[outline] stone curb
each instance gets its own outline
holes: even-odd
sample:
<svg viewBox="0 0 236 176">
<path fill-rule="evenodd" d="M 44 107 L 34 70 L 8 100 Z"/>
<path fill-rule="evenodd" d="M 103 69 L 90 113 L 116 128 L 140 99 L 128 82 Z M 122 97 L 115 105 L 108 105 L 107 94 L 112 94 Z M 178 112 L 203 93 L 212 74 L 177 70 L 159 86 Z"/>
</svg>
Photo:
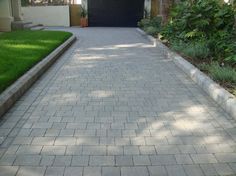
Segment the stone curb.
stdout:
<svg viewBox="0 0 236 176">
<path fill-rule="evenodd" d="M 191 77 L 191 79 L 199 85 L 211 98 L 215 101 L 231 116 L 235 119 L 236 119 L 236 98 L 230 93 L 215 82 L 205 74 L 182 57 L 176 53 L 172 51 L 158 40 L 151 36 L 146 34 L 142 29 L 137 28 L 137 31 L 143 36 L 153 43 L 153 46 L 158 47 L 156 46 L 163 48 L 165 53 L 166 53 L 167 58 L 173 60 L 176 65 L 184 71 L 187 75 Z"/>
<path fill-rule="evenodd" d="M 14 104 L 33 84 L 33 83 L 37 81 L 54 62 L 71 46 L 76 39 L 77 38 L 73 35 L 53 51 L 46 57 L 43 59 L 37 64 L 22 76 L 14 83 L 1 94 L 0 95 L 0 117 L 2 117 Z"/>
</svg>

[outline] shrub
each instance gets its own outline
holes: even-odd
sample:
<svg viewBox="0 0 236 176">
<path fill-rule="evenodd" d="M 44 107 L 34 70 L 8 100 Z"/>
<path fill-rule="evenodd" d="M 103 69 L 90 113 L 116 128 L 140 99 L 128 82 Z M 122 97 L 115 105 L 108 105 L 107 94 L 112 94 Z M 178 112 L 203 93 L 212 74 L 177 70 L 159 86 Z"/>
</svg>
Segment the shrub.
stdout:
<svg viewBox="0 0 236 176">
<path fill-rule="evenodd" d="M 234 10 L 232 5 L 226 4 L 222 4 L 217 0 L 206 0 L 208 1 L 200 0 L 194 0 L 194 2 L 188 0 L 184 0 L 176 5 L 173 9 L 171 13 L 171 21 L 168 23 L 167 28 L 171 28 L 177 33 L 168 33 L 169 36 L 175 38 L 175 36 L 183 40 L 194 39 L 199 39 L 199 38 L 212 36 L 215 32 L 222 31 L 226 31 L 232 34 L 232 30 L 234 27 Z"/>
<path fill-rule="evenodd" d="M 145 30 L 147 34 L 154 36 L 158 35 L 158 34 L 160 31 L 160 29 L 156 27 L 150 26 L 143 29 Z"/>
<path fill-rule="evenodd" d="M 218 81 L 223 84 L 223 83 L 227 83 L 236 84 L 236 72 L 234 68 L 227 66 L 222 66 L 222 67 L 217 63 L 215 62 L 211 64 L 203 64 L 199 67 L 203 70 L 207 71 L 214 80 Z"/>
<path fill-rule="evenodd" d="M 182 53 L 189 57 L 196 59 L 205 59 L 209 57 L 210 53 L 210 51 L 208 47 L 206 42 L 202 41 L 198 42 L 191 42 L 187 43 L 181 42 L 173 42 L 171 46 L 171 48 L 172 48 L 177 51 Z"/>
<path fill-rule="evenodd" d="M 138 21 L 138 26 L 148 33 L 148 34 L 152 35 L 156 35 L 160 32 L 161 28 L 162 18 L 160 17 L 153 17 L 155 18 L 150 18 L 142 19 L 139 23 Z"/>
<path fill-rule="evenodd" d="M 235 39 L 236 41 L 235 29 L 234 25 L 235 19 L 235 11 L 233 5 L 222 3 L 218 0 L 193 0 L 191 1 L 187 0 L 183 0 L 174 7 L 171 12 L 171 19 L 167 25 L 163 29 L 161 34 L 171 43 L 176 40 L 180 40 L 187 43 L 190 42 L 196 42 L 204 40 L 206 41 L 211 54 L 215 59 L 220 59 L 234 55 L 236 50 Z"/>
</svg>

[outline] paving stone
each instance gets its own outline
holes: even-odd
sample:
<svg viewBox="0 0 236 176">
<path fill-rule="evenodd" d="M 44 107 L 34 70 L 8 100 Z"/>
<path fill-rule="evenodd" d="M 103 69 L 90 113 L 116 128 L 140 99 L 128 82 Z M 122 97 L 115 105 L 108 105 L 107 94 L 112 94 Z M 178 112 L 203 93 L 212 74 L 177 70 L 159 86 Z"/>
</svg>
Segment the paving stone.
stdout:
<svg viewBox="0 0 236 176">
<path fill-rule="evenodd" d="M 70 166 L 72 160 L 72 156 L 56 156 L 56 157 L 54 161 L 53 166 Z"/>
<path fill-rule="evenodd" d="M 135 166 L 146 166 L 144 165 L 148 166 L 146 165 L 151 165 L 151 163 L 149 157 L 144 155 L 141 155 L 137 156 L 133 156 L 133 161 Z"/>
<path fill-rule="evenodd" d="M 37 137 L 43 137 L 45 135 L 46 131 L 46 129 L 32 129 L 30 136 Z"/>
<path fill-rule="evenodd" d="M 115 164 L 114 156 L 90 156 L 89 165 L 92 166 L 114 166 Z"/>
<path fill-rule="evenodd" d="M 27 145 L 24 145 L 20 146 L 16 153 L 16 154 L 20 155 L 24 154 L 28 155 L 26 154 L 40 154 L 41 150 L 42 150 L 42 146 L 35 146 Z"/>
<path fill-rule="evenodd" d="M 236 172 L 235 172 L 230 168 L 228 164 L 222 163 L 216 163 L 218 164 L 213 164 L 213 166 L 218 174 L 221 176 L 229 175 L 233 175 L 236 174 Z"/>
<path fill-rule="evenodd" d="M 84 167 L 84 171 L 83 176 L 101 176 L 101 167 Z"/>
<path fill-rule="evenodd" d="M 124 151 L 123 153 L 123 147 L 119 146 L 108 146 L 107 149 L 107 154 L 110 155 L 123 155 Z"/>
<path fill-rule="evenodd" d="M 114 145 L 115 141 L 114 143 L 114 137 L 101 137 L 100 140 L 100 145 Z"/>
<path fill-rule="evenodd" d="M 171 166 L 166 166 L 167 172 L 168 172 L 168 176 L 186 176 L 186 174 L 182 166 L 180 165 L 169 165 Z"/>
<path fill-rule="evenodd" d="M 76 176 L 74 175 L 78 176 L 82 176 L 83 172 L 83 167 L 66 167 L 65 169 L 64 176 Z"/>
<path fill-rule="evenodd" d="M 198 164 L 207 163 L 216 163 L 218 162 L 213 154 L 191 154 L 191 158 L 193 159 L 194 163 Z"/>
<path fill-rule="evenodd" d="M 124 155 L 139 155 L 139 150 L 138 146 L 124 146 Z"/>
<path fill-rule="evenodd" d="M 13 165 L 14 160 L 15 162 L 16 155 L 8 154 L 3 155 L 0 159 L 0 166 L 9 166 Z"/>
<path fill-rule="evenodd" d="M 121 173 L 120 168 L 116 167 L 103 167 L 102 170 L 102 176 L 112 176 L 110 175 L 115 176 L 120 176 L 120 171 Z"/>
<path fill-rule="evenodd" d="M 164 166 L 148 166 L 148 168 L 150 176 L 168 176 L 167 173 L 167 172 Z"/>
<path fill-rule="evenodd" d="M 151 155 L 150 158 L 152 165 L 172 165 L 177 164 L 174 155 Z"/>
<path fill-rule="evenodd" d="M 200 166 L 206 176 L 213 176 L 218 175 L 218 174 L 213 165 L 214 164 L 200 164 Z"/>
<path fill-rule="evenodd" d="M 55 137 L 59 136 L 60 130 L 59 129 L 55 129 L 51 128 L 53 129 L 47 129 L 45 135 L 47 137 Z"/>
<path fill-rule="evenodd" d="M 236 153 L 218 153 L 220 154 L 215 154 L 216 157 L 219 162 L 227 162 L 227 163 L 231 162 L 235 162 L 236 160 Z"/>
<path fill-rule="evenodd" d="M 82 154 L 85 155 L 106 155 L 106 146 L 83 146 L 83 149 Z"/>
<path fill-rule="evenodd" d="M 140 146 L 139 148 L 141 156 L 142 155 L 149 155 L 147 154 L 152 155 L 152 154 L 155 155 L 156 154 L 155 147 L 153 146 Z"/>
<path fill-rule="evenodd" d="M 150 175 L 148 173 L 148 171 L 146 167 L 122 167 L 121 170 L 121 176 L 146 176 Z"/>
<path fill-rule="evenodd" d="M 88 166 L 89 164 L 89 156 L 73 156 L 71 165 L 74 166 Z"/>
<path fill-rule="evenodd" d="M 40 166 L 52 166 L 55 159 L 55 156 L 43 155 L 41 161 L 40 162 Z"/>
<path fill-rule="evenodd" d="M 14 165 L 19 166 L 39 166 L 40 160 L 41 160 L 41 156 L 39 155 L 19 155 L 18 157 L 17 155 L 15 162 L 14 160 Z"/>
<path fill-rule="evenodd" d="M 55 137 L 34 137 L 32 143 L 32 145 L 53 145 L 55 140 Z"/>
<path fill-rule="evenodd" d="M 16 137 L 13 142 L 13 144 L 26 145 L 27 145 L 31 144 L 31 142 L 33 138 L 31 137 Z"/>
<path fill-rule="evenodd" d="M 44 146 L 41 152 L 41 154 L 46 155 L 64 155 L 65 153 L 66 147 L 64 146 Z"/>
<path fill-rule="evenodd" d="M 45 176 L 63 176 L 64 175 L 65 167 L 48 167 L 46 170 Z"/>
<path fill-rule="evenodd" d="M 188 176 L 204 176 L 204 174 L 199 165 L 183 165 L 185 171 Z"/>
<path fill-rule="evenodd" d="M 177 154 L 179 155 L 175 155 L 175 157 L 178 165 L 179 164 L 193 164 L 193 162 L 190 156 L 191 155 L 181 154 Z"/>
<path fill-rule="evenodd" d="M 0 176 L 15 176 L 17 172 L 19 167 L 17 166 L 0 166 Z"/>
<path fill-rule="evenodd" d="M 115 156 L 115 161 L 116 159 L 115 163 L 116 161 L 116 166 L 133 166 L 133 160 L 131 155 L 129 156 Z"/>
<path fill-rule="evenodd" d="M 57 137 L 55 141 L 55 144 L 53 145 L 60 146 L 64 146 L 69 145 L 67 146 L 72 145 L 76 145 L 77 138 L 73 137 Z"/>
<path fill-rule="evenodd" d="M 66 155 L 82 155 L 82 146 L 67 146 L 66 149 Z"/>
<path fill-rule="evenodd" d="M 44 176 L 44 175 L 46 168 L 44 167 L 20 167 L 19 171 L 17 172 L 17 176 L 33 176 L 31 175 L 36 176 Z"/>
</svg>

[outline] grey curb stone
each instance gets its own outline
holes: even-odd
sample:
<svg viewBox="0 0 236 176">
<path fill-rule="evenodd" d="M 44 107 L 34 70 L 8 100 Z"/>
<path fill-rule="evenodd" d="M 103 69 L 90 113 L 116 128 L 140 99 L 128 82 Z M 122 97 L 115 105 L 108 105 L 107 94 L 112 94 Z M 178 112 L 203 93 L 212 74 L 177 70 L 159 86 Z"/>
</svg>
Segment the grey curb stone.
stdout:
<svg viewBox="0 0 236 176">
<path fill-rule="evenodd" d="M 2 117 L 14 104 L 33 84 L 33 83 L 37 81 L 52 64 L 70 47 L 76 39 L 77 38 L 73 35 L 58 47 L 46 57 L 43 59 L 37 64 L 22 76 L 14 83 L 1 94 L 0 95 L 0 117 Z"/>
<path fill-rule="evenodd" d="M 158 40 L 151 36 L 146 34 L 144 31 L 137 27 L 137 31 L 151 42 L 152 42 L 154 47 L 161 47 L 166 53 L 166 55 L 168 59 L 172 59 L 175 64 L 184 71 L 187 75 L 191 77 L 191 79 L 199 85 L 211 98 L 215 101 L 231 116 L 235 119 L 236 119 L 236 100 L 235 96 L 231 94 L 226 90 L 219 85 L 206 75 L 197 68 L 187 61 L 182 57 L 176 53 L 172 51 Z"/>
</svg>

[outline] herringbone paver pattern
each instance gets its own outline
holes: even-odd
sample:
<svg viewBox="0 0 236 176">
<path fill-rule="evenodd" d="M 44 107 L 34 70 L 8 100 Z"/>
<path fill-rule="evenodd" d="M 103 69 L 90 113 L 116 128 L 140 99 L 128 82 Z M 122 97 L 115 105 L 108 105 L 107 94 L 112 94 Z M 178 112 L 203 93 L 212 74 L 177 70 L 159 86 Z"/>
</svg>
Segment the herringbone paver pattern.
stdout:
<svg viewBox="0 0 236 176">
<path fill-rule="evenodd" d="M 160 48 L 155 48 L 132 28 L 88 28 L 84 29 L 68 28 L 67 30 L 74 32 L 79 39 L 62 57 L 16 104 L 2 119 L 0 125 L 0 176 L 16 175 L 31 176 L 37 175 L 110 176 L 184 176 L 236 175 L 236 122 L 228 116 L 192 81 L 170 60 L 166 59 L 164 51 Z"/>
</svg>

